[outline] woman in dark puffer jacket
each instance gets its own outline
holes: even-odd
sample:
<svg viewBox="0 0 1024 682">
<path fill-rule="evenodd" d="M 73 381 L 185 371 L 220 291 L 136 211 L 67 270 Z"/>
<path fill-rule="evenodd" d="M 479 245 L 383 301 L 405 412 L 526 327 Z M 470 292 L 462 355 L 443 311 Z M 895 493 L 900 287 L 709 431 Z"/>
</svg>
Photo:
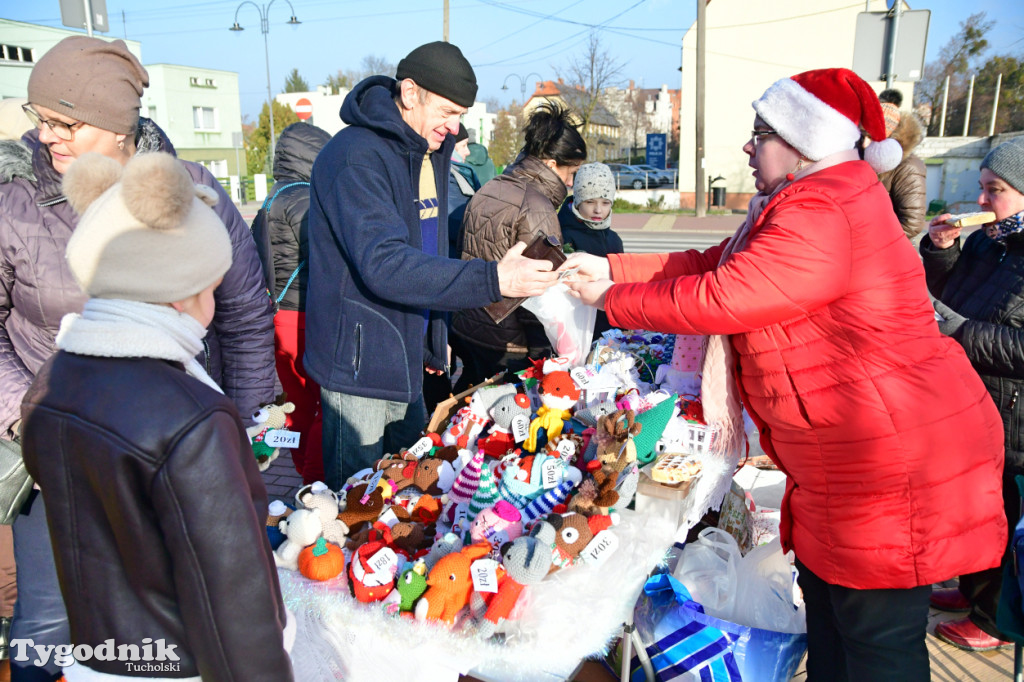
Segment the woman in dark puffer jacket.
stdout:
<svg viewBox="0 0 1024 682">
<path fill-rule="evenodd" d="M 557 212 L 573 182 L 574 173 L 587 156 L 586 143 L 571 121 L 569 111 L 556 105 L 542 104 L 533 112 L 524 130 L 525 144 L 517 160 L 500 176 L 485 184 L 469 202 L 463 222 L 462 260 L 480 258 L 497 262 L 517 242 L 531 243 L 538 233 L 561 237 Z M 536 358 L 549 351 L 550 347 L 543 330 L 535 316 L 520 307 L 500 323 L 494 323 L 484 308 L 456 312 L 453 317 L 450 345 L 463 362 L 463 372 L 453 391 L 458 393 L 503 370 L 517 371 L 526 368 L 530 357 Z"/>
<path fill-rule="evenodd" d="M 61 41 L 37 61 L 29 78 L 26 113 L 39 131 L 30 133 L 31 149 L 20 147 L 0 159 L 0 293 L 0 436 L 14 440 L 20 432 L 20 402 L 38 370 L 55 350 L 55 337 L 63 315 L 80 312 L 87 298 L 75 282 L 65 261 L 65 248 L 79 220 L 60 189 L 63 174 L 77 158 L 92 151 L 125 163 L 137 153 L 174 150 L 155 123 L 139 117 L 142 91 L 148 84 L 148 74 L 123 41 L 108 41 L 76 35 Z M 181 162 L 195 183 L 208 186 L 220 196 L 216 211 L 231 235 L 233 263 L 215 293 L 217 309 L 204 350 L 197 359 L 246 417 L 274 396 L 272 316 L 258 260 L 247 225 L 210 172 L 197 163 Z M 68 643 L 67 621 L 57 582 L 42 497 L 32 496 L 13 525 L 20 587 L 11 637 L 33 639 L 36 645 L 63 645 Z M 40 668 L 29 662 L 12 662 L 13 681 L 60 679 L 61 672 L 52 661 Z"/>
<path fill-rule="evenodd" d="M 935 217 L 920 247 L 930 292 L 936 297 L 935 308 L 941 317 L 940 330 L 960 342 L 990 393 L 1003 419 L 1005 438 L 1005 463 L 1003 475 L 1004 510 L 1011 530 L 1020 516 L 1020 501 L 1014 476 L 1024 473 L 1024 401 L 1019 400 L 1024 383 L 1024 137 L 1018 137 L 991 150 L 981 164 L 979 204 L 983 210 L 995 212 L 996 222 L 972 233 L 960 247 L 960 229 L 946 224 L 950 214 Z M 941 623 L 935 629 L 936 636 L 960 648 L 970 650 L 986 650 L 1011 644 L 995 624 L 1003 571 L 998 567 L 961 577 L 959 587 L 933 591 L 931 605 L 944 610 L 969 611 L 968 618 Z M 1009 550 L 1003 557 L 1004 564 L 1009 558 Z"/>
<path fill-rule="evenodd" d="M 305 345 L 305 306 L 308 275 L 308 214 L 310 198 L 309 181 L 314 161 L 322 148 L 332 137 L 325 131 L 308 123 L 294 123 L 283 131 L 276 146 L 274 165 L 275 183 L 267 200 L 253 221 L 252 232 L 263 268 L 268 290 L 278 309 L 274 317 L 275 339 L 275 360 L 279 379 L 289 399 L 297 407 L 288 417 L 287 427 L 301 434 L 299 445 L 291 452 L 294 465 L 306 484 L 324 479 L 322 456 L 322 422 L 320 412 L 320 386 L 306 375 L 302 362 Z"/>
</svg>

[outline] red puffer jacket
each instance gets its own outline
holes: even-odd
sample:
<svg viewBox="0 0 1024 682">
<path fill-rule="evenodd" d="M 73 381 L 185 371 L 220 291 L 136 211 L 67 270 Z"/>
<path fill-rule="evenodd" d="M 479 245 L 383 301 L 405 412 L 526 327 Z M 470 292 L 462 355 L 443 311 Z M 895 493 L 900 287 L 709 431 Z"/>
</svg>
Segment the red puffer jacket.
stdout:
<svg viewBox="0 0 1024 682">
<path fill-rule="evenodd" d="M 724 244 L 704 252 L 610 256 L 613 281 L 637 283 L 611 286 L 605 303 L 609 318 L 614 326 L 691 334 L 729 334 L 738 358 L 736 372 L 745 406 L 760 428 L 762 445 L 788 476 L 783 506 L 782 542 L 825 582 L 861 589 L 910 588 L 999 565 L 1008 536 L 1002 505 L 1003 428 L 995 407 L 959 344 L 939 333 L 927 296 L 923 268 L 892 211 L 888 195 L 866 163 L 853 160 L 797 180 L 771 200 L 754 226 L 747 247 L 718 268 Z"/>
</svg>

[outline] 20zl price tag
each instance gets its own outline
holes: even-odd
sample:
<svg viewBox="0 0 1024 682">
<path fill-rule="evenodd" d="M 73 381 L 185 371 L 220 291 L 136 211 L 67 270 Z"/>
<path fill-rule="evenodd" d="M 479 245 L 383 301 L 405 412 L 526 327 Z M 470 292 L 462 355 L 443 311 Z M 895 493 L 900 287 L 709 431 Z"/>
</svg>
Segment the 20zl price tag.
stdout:
<svg viewBox="0 0 1024 682">
<path fill-rule="evenodd" d="M 293 449 L 298 447 L 301 433 L 281 429 L 268 431 L 264 439 L 264 443 L 269 447 Z"/>
<path fill-rule="evenodd" d="M 481 592 L 489 592 L 496 593 L 498 590 L 497 571 L 497 562 L 492 559 L 480 559 L 475 561 L 471 565 L 471 574 L 475 591 Z"/>
</svg>

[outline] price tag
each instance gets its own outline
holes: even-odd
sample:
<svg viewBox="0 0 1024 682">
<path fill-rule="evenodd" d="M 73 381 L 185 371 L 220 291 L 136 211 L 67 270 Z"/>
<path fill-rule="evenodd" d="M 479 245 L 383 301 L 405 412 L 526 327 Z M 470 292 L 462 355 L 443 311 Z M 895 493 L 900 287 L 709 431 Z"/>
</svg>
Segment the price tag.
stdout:
<svg viewBox="0 0 1024 682">
<path fill-rule="evenodd" d="M 496 531 L 489 529 L 485 533 L 485 537 L 491 545 L 493 549 L 498 550 L 506 543 L 510 541 L 508 531 L 504 529 Z"/>
<path fill-rule="evenodd" d="M 378 470 L 371 478 L 367 484 L 367 486 L 360 500 L 360 504 L 367 504 L 369 501 L 369 497 L 376 489 L 383 475 L 383 470 Z"/>
<path fill-rule="evenodd" d="M 497 570 L 497 562 L 492 559 L 480 559 L 475 561 L 471 565 L 471 572 L 474 588 L 477 592 L 488 592 L 495 593 L 498 591 Z"/>
<path fill-rule="evenodd" d="M 524 415 L 518 415 L 513 418 L 511 425 L 511 430 L 514 440 L 518 443 L 524 442 L 529 437 L 529 419 Z"/>
<path fill-rule="evenodd" d="M 562 473 L 564 466 L 559 458 L 549 457 L 541 464 L 541 481 L 544 488 L 549 489 L 557 487 L 562 479 Z"/>
<path fill-rule="evenodd" d="M 394 576 L 398 565 L 398 558 L 394 551 L 388 547 L 384 547 L 373 555 L 372 555 L 368 561 L 369 566 L 373 572 L 374 579 L 380 580 L 382 584 L 387 581 L 391 580 Z"/>
<path fill-rule="evenodd" d="M 268 431 L 264 439 L 264 443 L 269 447 L 282 448 L 298 448 L 301 433 L 282 429 Z"/>
<path fill-rule="evenodd" d="M 572 440 L 567 438 L 560 441 L 557 446 L 557 451 L 563 460 L 569 460 L 575 456 L 577 450 L 576 443 Z"/>
<path fill-rule="evenodd" d="M 390 528 L 399 523 L 399 519 L 390 506 L 379 518 L 378 520 L 386 524 Z"/>
<path fill-rule="evenodd" d="M 458 503 L 455 507 L 453 513 L 453 519 L 452 523 L 453 531 L 457 528 L 461 529 L 465 527 L 468 516 L 468 506 L 464 503 Z"/>
<path fill-rule="evenodd" d="M 583 366 L 574 368 L 570 371 L 570 375 L 580 389 L 585 389 L 589 387 L 596 375 L 593 371 Z"/>
<path fill-rule="evenodd" d="M 608 530 L 603 530 L 597 534 L 583 550 L 581 556 L 587 565 L 599 566 L 605 562 L 611 554 L 615 552 L 619 545 L 618 537 L 612 532 Z"/>
<path fill-rule="evenodd" d="M 413 446 L 408 449 L 408 452 L 413 455 L 416 459 L 420 459 L 428 453 L 429 453 L 433 445 L 433 441 L 428 437 L 421 437 Z"/>
</svg>

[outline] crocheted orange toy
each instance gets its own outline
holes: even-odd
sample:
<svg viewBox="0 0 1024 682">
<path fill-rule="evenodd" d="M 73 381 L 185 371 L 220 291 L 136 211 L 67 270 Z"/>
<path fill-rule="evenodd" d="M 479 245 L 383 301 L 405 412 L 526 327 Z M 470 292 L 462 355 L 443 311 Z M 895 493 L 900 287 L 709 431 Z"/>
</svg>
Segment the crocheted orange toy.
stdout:
<svg viewBox="0 0 1024 682">
<path fill-rule="evenodd" d="M 457 614 L 468 602 L 474 586 L 469 572 L 473 561 L 487 556 L 492 549 L 488 542 L 480 542 L 465 547 L 459 552 L 446 555 L 439 560 L 430 571 L 427 581 L 428 589 L 416 604 L 415 615 L 417 620 L 435 620 L 453 624 Z"/>
</svg>

